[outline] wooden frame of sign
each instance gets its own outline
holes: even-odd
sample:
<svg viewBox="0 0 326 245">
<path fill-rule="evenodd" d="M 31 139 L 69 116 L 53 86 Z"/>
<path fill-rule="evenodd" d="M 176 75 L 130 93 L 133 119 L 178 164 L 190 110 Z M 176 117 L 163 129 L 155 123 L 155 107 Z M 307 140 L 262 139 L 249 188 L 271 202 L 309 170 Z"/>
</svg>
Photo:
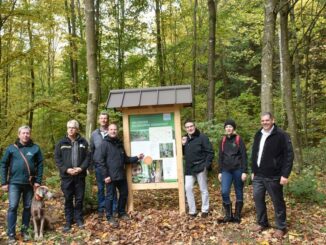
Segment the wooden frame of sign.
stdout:
<svg viewBox="0 0 326 245">
<path fill-rule="evenodd" d="M 170 106 L 157 106 L 130 108 L 122 108 L 123 118 L 124 145 L 127 155 L 131 155 L 131 144 L 129 118 L 130 115 L 145 115 L 163 113 L 174 113 L 174 120 L 175 140 L 176 150 L 177 172 L 177 182 L 170 182 L 148 183 L 132 183 L 132 166 L 128 164 L 127 169 L 127 177 L 129 194 L 128 199 L 128 211 L 134 211 L 134 204 L 133 191 L 139 190 L 156 189 L 178 189 L 179 197 L 179 210 L 180 214 L 185 213 L 185 197 L 184 182 L 183 165 L 182 148 L 181 137 L 182 139 L 181 130 L 181 120 L 180 111 L 182 107 L 181 105 L 174 105 Z"/>
</svg>

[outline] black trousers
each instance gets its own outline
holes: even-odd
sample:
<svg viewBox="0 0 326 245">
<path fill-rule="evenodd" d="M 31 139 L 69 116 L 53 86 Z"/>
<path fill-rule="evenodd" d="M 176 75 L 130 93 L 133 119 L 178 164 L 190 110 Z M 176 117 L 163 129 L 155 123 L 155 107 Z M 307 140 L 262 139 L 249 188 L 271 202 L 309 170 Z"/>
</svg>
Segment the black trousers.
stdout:
<svg viewBox="0 0 326 245">
<path fill-rule="evenodd" d="M 66 222 L 72 224 L 74 217 L 76 221 L 83 221 L 83 217 L 82 213 L 83 209 L 83 205 L 85 190 L 85 178 L 84 176 L 80 176 L 76 175 L 78 176 L 73 176 L 66 178 L 62 178 L 61 181 L 61 188 L 64 194 L 65 200 L 65 214 Z"/>
<path fill-rule="evenodd" d="M 283 194 L 283 187 L 280 183 L 280 177 L 264 178 L 266 177 L 255 176 L 253 180 L 253 194 L 256 210 L 256 215 L 257 221 L 259 225 L 265 227 L 269 226 L 267 214 L 266 201 L 265 203 L 266 191 L 270 196 L 274 207 L 275 217 L 275 221 L 277 229 L 284 230 L 286 227 L 286 207 Z"/>
<path fill-rule="evenodd" d="M 106 214 L 108 219 L 112 217 L 113 213 L 113 201 L 116 194 L 115 195 L 116 191 L 117 188 L 119 192 L 118 207 L 118 213 L 120 216 L 126 213 L 125 208 L 127 203 L 128 193 L 128 186 L 127 181 L 128 180 L 125 179 L 121 180 L 113 181 L 106 185 L 106 191 L 107 189 L 106 198 Z"/>
</svg>

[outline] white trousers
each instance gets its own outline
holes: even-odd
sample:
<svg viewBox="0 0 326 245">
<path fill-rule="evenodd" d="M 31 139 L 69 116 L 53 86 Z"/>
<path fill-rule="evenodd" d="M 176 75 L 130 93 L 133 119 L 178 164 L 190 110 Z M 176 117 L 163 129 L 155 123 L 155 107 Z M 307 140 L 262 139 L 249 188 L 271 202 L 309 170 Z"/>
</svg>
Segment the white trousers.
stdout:
<svg viewBox="0 0 326 245">
<path fill-rule="evenodd" d="M 191 175 L 186 175 L 185 178 L 185 188 L 188 206 L 189 206 L 189 214 L 194 214 L 197 212 L 194 194 L 193 189 L 196 179 L 198 183 L 201 193 L 202 204 L 201 211 L 202 212 L 208 213 L 209 209 L 209 196 L 207 184 L 207 170 L 205 167 L 205 170 L 195 176 Z"/>
</svg>

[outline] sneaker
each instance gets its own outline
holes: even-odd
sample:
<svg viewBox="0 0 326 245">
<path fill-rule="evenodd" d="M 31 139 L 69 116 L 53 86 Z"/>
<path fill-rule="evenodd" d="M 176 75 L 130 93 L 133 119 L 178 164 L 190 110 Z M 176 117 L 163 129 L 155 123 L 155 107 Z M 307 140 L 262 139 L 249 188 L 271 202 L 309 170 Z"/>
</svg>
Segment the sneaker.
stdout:
<svg viewBox="0 0 326 245">
<path fill-rule="evenodd" d="M 63 228 L 63 232 L 65 232 L 65 233 L 70 231 L 71 229 L 71 224 L 70 223 L 66 223 Z"/>
<path fill-rule="evenodd" d="M 202 214 L 201 212 L 201 218 L 207 218 L 208 217 L 208 213 L 207 212 L 203 212 Z"/>
<path fill-rule="evenodd" d="M 112 217 L 111 217 L 109 218 L 108 219 L 108 224 L 112 226 L 114 228 L 118 228 L 119 226 L 118 222 Z"/>
<path fill-rule="evenodd" d="M 14 244 L 16 241 L 16 239 L 14 235 L 10 235 L 8 238 L 8 244 Z"/>
<path fill-rule="evenodd" d="M 122 220 L 126 221 L 130 220 L 130 219 L 129 215 L 125 214 L 121 214 L 123 215 L 119 215 L 119 218 Z"/>
<path fill-rule="evenodd" d="M 83 227 L 84 229 L 84 224 L 82 220 L 77 220 L 76 223 L 78 227 L 82 229 Z"/>
<path fill-rule="evenodd" d="M 30 235 L 26 232 L 22 232 L 21 234 L 23 238 L 23 242 L 27 242 L 27 241 L 31 240 Z"/>
</svg>

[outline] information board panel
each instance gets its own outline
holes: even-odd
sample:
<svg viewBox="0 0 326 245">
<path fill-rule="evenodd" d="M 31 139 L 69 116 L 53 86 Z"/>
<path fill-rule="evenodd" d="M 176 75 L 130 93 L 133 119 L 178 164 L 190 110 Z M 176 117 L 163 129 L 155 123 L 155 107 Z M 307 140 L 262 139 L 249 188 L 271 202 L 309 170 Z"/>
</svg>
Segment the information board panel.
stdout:
<svg viewBox="0 0 326 245">
<path fill-rule="evenodd" d="M 174 113 L 163 113 L 140 115 L 129 115 L 129 126 L 131 155 L 133 156 L 142 153 L 146 156 L 144 158 L 140 163 L 132 165 L 132 183 L 151 183 L 174 182 L 178 181 L 175 133 L 174 117 Z"/>
</svg>

